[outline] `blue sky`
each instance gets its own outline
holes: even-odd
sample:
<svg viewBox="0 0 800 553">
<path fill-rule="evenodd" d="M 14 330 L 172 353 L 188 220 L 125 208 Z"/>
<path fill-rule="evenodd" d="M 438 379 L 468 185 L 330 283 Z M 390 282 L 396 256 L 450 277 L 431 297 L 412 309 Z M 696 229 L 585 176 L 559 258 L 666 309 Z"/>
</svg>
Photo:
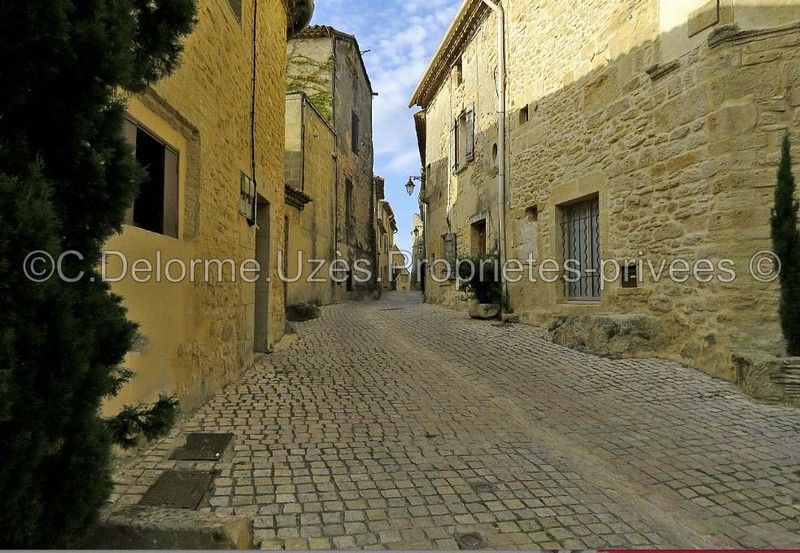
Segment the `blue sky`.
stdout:
<svg viewBox="0 0 800 553">
<path fill-rule="evenodd" d="M 420 162 L 413 121 L 413 111 L 407 107 L 411 94 L 454 15 L 461 0 L 317 0 L 313 24 L 333 26 L 342 31 L 357 36 L 361 50 L 370 50 L 364 58 L 375 91 L 379 94 L 374 103 L 374 116 L 375 173 L 386 179 L 386 194 L 395 212 L 399 230 L 395 238 L 399 248 L 410 249 L 411 216 L 418 210 L 417 198 L 418 184 L 413 198 L 406 194 L 405 185 L 409 176 L 420 174 Z"/>
</svg>

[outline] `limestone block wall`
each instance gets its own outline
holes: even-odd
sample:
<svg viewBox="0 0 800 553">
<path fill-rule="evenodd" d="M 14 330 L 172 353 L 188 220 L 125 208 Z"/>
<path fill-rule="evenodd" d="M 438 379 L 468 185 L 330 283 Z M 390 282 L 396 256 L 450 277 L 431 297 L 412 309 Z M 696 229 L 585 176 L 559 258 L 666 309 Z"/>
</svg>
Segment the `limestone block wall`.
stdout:
<svg viewBox="0 0 800 553">
<path fill-rule="evenodd" d="M 334 194 L 336 182 L 335 154 L 336 150 L 335 134 L 327 122 L 305 95 L 289 94 L 287 101 L 286 134 L 287 153 L 286 164 L 293 164 L 297 158 L 288 155 L 298 143 L 302 149 L 301 161 L 302 167 L 292 172 L 303 176 L 293 185 L 312 199 L 303 209 L 289 205 L 285 207 L 289 226 L 287 250 L 288 269 L 287 274 L 292 282 L 287 283 L 287 306 L 303 303 L 329 304 L 333 302 L 335 285 L 328 277 L 330 263 L 335 259 L 334 208 Z M 325 282 L 310 282 L 311 273 L 319 265 L 311 260 L 324 260 L 327 266 L 315 277 Z"/>
<path fill-rule="evenodd" d="M 720 282 L 718 270 L 711 282 L 672 282 L 669 277 L 654 278 L 648 266 L 637 288 L 623 288 L 619 281 L 608 285 L 597 302 L 567 302 L 562 283 L 527 282 L 510 285 L 511 306 L 527 323 L 546 324 L 559 316 L 641 313 L 658 321 L 668 340 L 661 355 L 697 366 L 716 376 L 733 379 L 731 351 L 753 348 L 780 354 L 783 346 L 777 316 L 777 284 L 757 282 L 750 274 L 749 263 L 754 253 L 770 249 L 769 219 L 781 137 L 788 131 L 800 145 L 797 68 L 800 57 L 800 28 L 796 25 L 743 27 L 756 19 L 756 12 L 734 2 L 732 18 L 741 30 L 710 30 L 698 45 L 674 58 L 666 45 L 678 35 L 662 35 L 658 2 L 645 0 L 629 2 L 581 2 L 564 11 L 560 2 L 516 2 L 510 3 L 508 53 L 509 202 L 507 214 L 509 257 L 563 260 L 558 216 L 563 205 L 590 195 L 599 195 L 601 256 L 607 260 L 650 260 L 658 271 L 661 262 L 709 260 L 716 265 L 729 258 L 737 276 L 733 282 Z M 441 234 L 457 233 L 460 253 L 468 251 L 470 219 L 486 204 L 491 213 L 495 195 L 491 151 L 497 135 L 494 125 L 494 20 L 489 16 L 463 50 L 464 83 L 455 89 L 451 80 L 444 83 L 426 110 L 429 218 L 426 239 L 430 259 L 443 257 Z M 453 176 L 449 168 L 449 124 L 470 101 L 477 105 L 476 161 L 461 173 Z M 463 297 L 452 284 L 428 283 L 428 298 L 433 301 L 457 304 Z M 767 6 L 760 5 L 759 21 L 769 21 Z M 494 225 L 486 225 L 490 244 Z M 473 68 L 474 59 L 486 66 Z"/>
<path fill-rule="evenodd" d="M 251 175 L 250 115 L 252 76 L 253 27 L 257 29 L 256 177 L 259 195 L 269 204 L 269 236 L 283 237 L 283 172 L 285 55 L 287 14 L 282 0 L 259 0 L 258 21 L 254 22 L 253 0 L 243 0 L 241 20 L 237 18 L 227 0 L 203 0 L 198 3 L 198 23 L 186 41 L 180 69 L 141 98 L 131 98 L 129 111 L 134 119 L 147 123 L 148 129 L 178 151 L 180 161 L 179 204 L 180 216 L 178 240 L 131 227 L 110 241 L 108 247 L 155 263 L 158 250 L 165 262 L 174 257 L 188 262 L 192 259 L 231 259 L 238 264 L 255 256 L 255 230 L 239 212 L 240 174 Z M 229 269 L 223 282 L 205 282 L 202 269 L 194 283 L 186 279 L 180 284 L 163 282 L 134 283 L 129 277 L 113 287 L 122 294 L 132 319 L 140 323 L 141 342 L 125 363 L 136 372 L 132 381 L 104 409 L 115 413 L 122 405 L 154 401 L 160 393 L 177 394 L 184 409 L 191 410 L 232 379 L 252 360 L 254 350 L 255 286 L 232 278 Z M 269 343 L 279 340 L 284 333 L 284 294 L 277 278 L 277 247 L 263 269 L 272 279 L 269 296 Z"/>
</svg>

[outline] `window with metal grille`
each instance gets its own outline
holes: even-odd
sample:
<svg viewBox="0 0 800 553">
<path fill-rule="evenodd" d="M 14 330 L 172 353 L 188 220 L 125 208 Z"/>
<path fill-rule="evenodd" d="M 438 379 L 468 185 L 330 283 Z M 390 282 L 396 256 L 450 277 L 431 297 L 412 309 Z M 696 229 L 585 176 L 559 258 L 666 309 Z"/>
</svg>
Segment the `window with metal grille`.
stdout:
<svg viewBox="0 0 800 553">
<path fill-rule="evenodd" d="M 565 294 L 568 300 L 598 300 L 601 296 L 599 202 L 599 197 L 596 196 L 590 199 L 561 207 L 561 219 L 564 263 Z"/>
</svg>

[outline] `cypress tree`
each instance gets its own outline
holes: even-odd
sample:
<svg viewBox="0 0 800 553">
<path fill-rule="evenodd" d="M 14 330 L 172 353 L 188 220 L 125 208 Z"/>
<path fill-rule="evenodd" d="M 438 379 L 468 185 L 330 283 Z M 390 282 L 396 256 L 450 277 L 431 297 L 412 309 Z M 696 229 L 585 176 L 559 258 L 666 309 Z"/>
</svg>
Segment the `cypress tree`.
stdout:
<svg viewBox="0 0 800 553">
<path fill-rule="evenodd" d="M 111 431 L 98 412 L 103 399 L 115 394 L 128 376 L 120 365 L 131 344 L 136 326 L 129 322 L 119 297 L 113 295 L 96 270 L 104 242 L 121 228 L 124 214 L 136 196 L 142 173 L 122 135 L 125 94 L 138 93 L 176 68 L 182 36 L 190 32 L 194 19 L 194 0 L 52 0 L 32 2 L 4 1 L 0 18 L 0 547 L 63 547 L 76 544 L 111 493 L 110 463 Z M 27 254 L 41 249 L 57 259 L 63 252 L 78 251 L 63 258 L 62 272 L 69 277 L 83 276 L 73 283 L 56 278 L 38 284 L 22 273 Z"/>
<path fill-rule="evenodd" d="M 792 170 L 791 147 L 788 134 L 784 137 L 775 196 L 775 203 L 771 220 L 771 229 L 774 253 L 781 259 L 782 268 L 780 276 L 781 291 L 780 302 L 780 318 L 788 354 L 792 356 L 800 356 L 800 232 L 798 228 L 798 211 L 800 207 L 795 199 L 796 185 Z"/>
</svg>

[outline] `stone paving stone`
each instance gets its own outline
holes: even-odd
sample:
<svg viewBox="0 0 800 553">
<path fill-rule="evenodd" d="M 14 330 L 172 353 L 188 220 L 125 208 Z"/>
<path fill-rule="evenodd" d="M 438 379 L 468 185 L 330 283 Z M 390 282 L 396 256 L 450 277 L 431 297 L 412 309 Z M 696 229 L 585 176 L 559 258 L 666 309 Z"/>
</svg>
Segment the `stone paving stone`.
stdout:
<svg viewBox="0 0 800 553">
<path fill-rule="evenodd" d="M 324 307 L 320 319 L 297 325 L 301 339 L 285 352 L 263 357 L 177 430 L 119 466 L 113 498 L 118 505 L 133 504 L 166 469 L 218 470 L 207 512 L 253 516 L 257 539 L 263 549 L 457 549 L 456 534 L 478 532 L 490 547 L 502 548 L 706 547 L 800 548 L 800 411 L 752 403 L 731 385 L 676 364 L 657 360 L 608 360 L 556 346 L 542 339 L 539 329 L 522 325 L 498 327 L 469 319 L 463 313 L 421 303 L 418 294 L 388 294 L 383 300 Z M 169 461 L 182 435 L 191 432 L 233 432 L 235 444 L 218 463 Z M 491 482 L 494 491 L 474 490 L 474 482 Z"/>
</svg>

